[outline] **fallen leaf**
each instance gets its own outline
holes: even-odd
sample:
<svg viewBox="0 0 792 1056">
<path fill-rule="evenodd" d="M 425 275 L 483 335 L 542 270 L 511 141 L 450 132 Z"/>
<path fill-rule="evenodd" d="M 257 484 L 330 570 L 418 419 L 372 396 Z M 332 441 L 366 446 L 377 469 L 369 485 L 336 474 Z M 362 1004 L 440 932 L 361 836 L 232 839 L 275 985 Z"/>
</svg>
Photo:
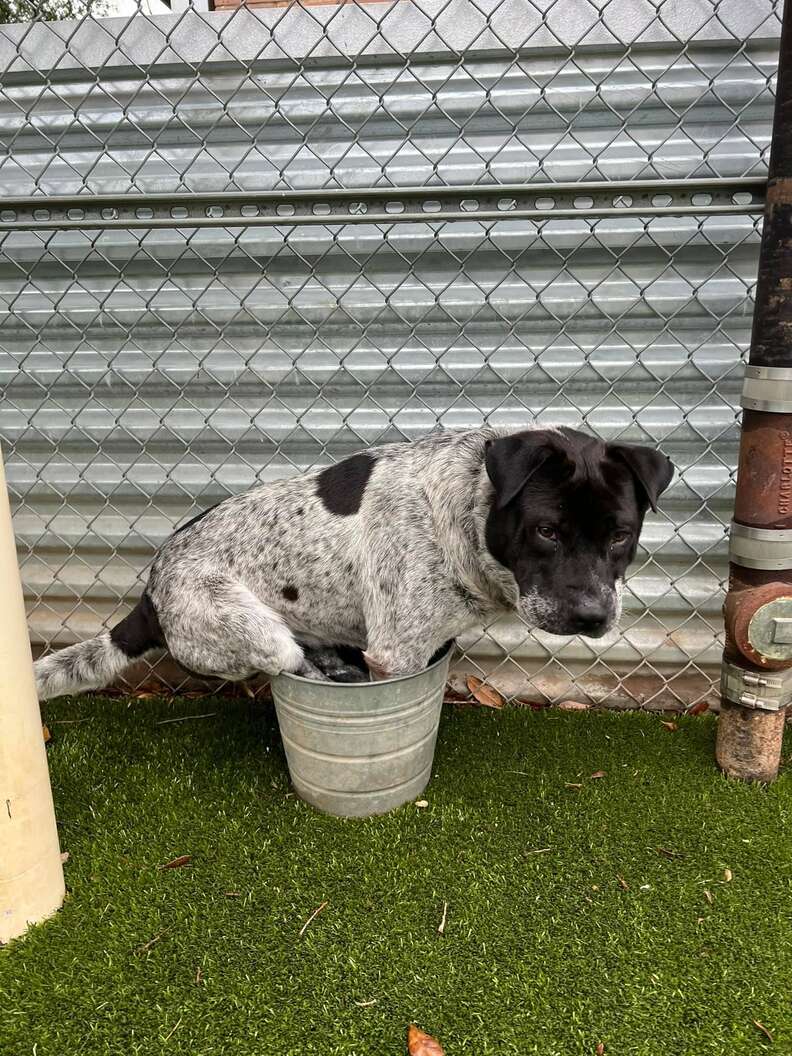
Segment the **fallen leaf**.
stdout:
<svg viewBox="0 0 792 1056">
<path fill-rule="evenodd" d="M 599 1042 L 595 1049 L 595 1056 L 604 1056 L 605 1051 L 605 1047 L 603 1042 Z"/>
<path fill-rule="evenodd" d="M 684 856 L 680 853 L 664 847 L 657 847 L 656 849 L 658 853 L 667 858 L 671 860 L 678 859 L 682 858 Z"/>
<path fill-rule="evenodd" d="M 160 869 L 162 870 L 179 868 L 189 864 L 192 859 L 192 855 L 186 854 L 177 857 L 161 866 Z"/>
<path fill-rule="evenodd" d="M 496 709 L 501 709 L 504 705 L 504 699 L 497 690 L 487 685 L 480 679 L 474 676 L 470 675 L 466 677 L 466 684 L 470 692 L 478 702 L 485 706 Z"/>
<path fill-rule="evenodd" d="M 598 779 L 602 778 L 606 776 L 606 771 L 599 770 L 594 772 L 590 775 L 591 779 Z"/>
<path fill-rule="evenodd" d="M 140 700 L 151 699 L 157 697 L 161 695 L 150 691 L 139 691 L 134 693 L 134 698 Z"/>
<path fill-rule="evenodd" d="M 583 702 L 570 700 L 560 702 L 557 706 L 559 710 L 572 711 L 585 710 L 589 710 L 589 705 Z"/>
<path fill-rule="evenodd" d="M 45 744 L 51 740 L 51 732 L 46 724 L 42 724 L 42 732 L 43 740 Z"/>
<path fill-rule="evenodd" d="M 769 1040 L 771 1042 L 775 1041 L 772 1034 L 760 1021 L 753 1019 L 752 1022 Z"/>
<path fill-rule="evenodd" d="M 564 787 L 568 789 L 577 790 L 583 788 L 582 784 L 578 783 L 565 783 Z"/>
<path fill-rule="evenodd" d="M 709 710 L 709 704 L 705 699 L 697 703 L 687 711 L 687 714 L 695 716 L 705 713 Z"/>
<path fill-rule="evenodd" d="M 677 722 L 672 720 L 670 721 L 662 721 L 661 724 L 664 728 L 671 732 L 675 732 L 679 729 Z"/>
<path fill-rule="evenodd" d="M 430 805 L 427 800 L 417 800 L 414 805 L 417 808 L 423 809 L 426 808 Z"/>
<path fill-rule="evenodd" d="M 622 890 L 629 891 L 630 889 L 628 884 L 621 875 L 617 874 L 616 873 L 617 877 L 618 883 Z"/>
<path fill-rule="evenodd" d="M 408 1051 L 411 1056 L 445 1056 L 444 1050 L 436 1039 L 422 1031 L 413 1024 L 411 1024 L 408 1030 Z"/>
<path fill-rule="evenodd" d="M 61 863 L 64 864 L 68 862 L 71 854 L 67 851 L 63 851 L 60 856 Z"/>
<path fill-rule="evenodd" d="M 201 967 L 199 966 L 196 971 L 195 984 L 200 985 L 203 979 L 203 973 Z"/>
<path fill-rule="evenodd" d="M 724 871 L 724 882 L 731 882 L 733 875 L 731 869 L 727 868 Z"/>
<path fill-rule="evenodd" d="M 711 905 L 713 904 L 713 897 L 709 889 L 705 888 L 703 890 L 703 894 L 707 902 Z"/>
</svg>

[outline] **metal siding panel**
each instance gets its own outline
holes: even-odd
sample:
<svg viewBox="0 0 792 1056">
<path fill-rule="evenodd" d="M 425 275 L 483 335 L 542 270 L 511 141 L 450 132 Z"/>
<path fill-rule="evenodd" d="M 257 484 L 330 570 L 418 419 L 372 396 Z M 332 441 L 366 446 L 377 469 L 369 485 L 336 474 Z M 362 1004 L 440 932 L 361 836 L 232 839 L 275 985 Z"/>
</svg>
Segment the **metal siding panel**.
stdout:
<svg viewBox="0 0 792 1056">
<path fill-rule="evenodd" d="M 0 434 L 5 442 L 33 634 L 41 642 L 65 642 L 91 631 L 135 594 L 150 553 L 180 519 L 259 480 L 335 459 L 365 444 L 417 436 L 432 428 L 527 422 L 584 423 L 606 437 L 661 443 L 681 470 L 657 517 L 649 517 L 627 597 L 624 635 L 604 642 L 603 660 L 616 669 L 707 667 L 719 661 L 721 588 L 726 572 L 726 528 L 732 507 L 740 365 L 749 340 L 758 243 L 757 223 L 749 217 L 640 219 L 624 218 L 315 227 L 6 234 L 0 264 Z M 183 64 L 153 63 L 142 85 L 138 71 L 120 68 L 89 79 L 77 62 L 65 62 L 56 91 L 21 70 L 0 102 L 0 127 L 16 148 L 0 167 L 3 193 L 246 188 L 493 181 L 762 174 L 769 132 L 775 40 L 747 39 L 580 51 L 574 57 L 539 48 L 523 57 L 473 53 L 463 65 L 433 56 L 350 69 L 330 64 L 257 71 L 244 64 L 202 60 L 199 79 Z M 506 622 L 486 637 L 469 636 L 469 655 L 486 667 L 501 665 L 501 646 L 538 681 L 545 659 L 582 673 L 596 656 L 584 643 L 555 641 Z M 148 22 L 136 27 L 135 47 L 153 49 Z"/>
</svg>

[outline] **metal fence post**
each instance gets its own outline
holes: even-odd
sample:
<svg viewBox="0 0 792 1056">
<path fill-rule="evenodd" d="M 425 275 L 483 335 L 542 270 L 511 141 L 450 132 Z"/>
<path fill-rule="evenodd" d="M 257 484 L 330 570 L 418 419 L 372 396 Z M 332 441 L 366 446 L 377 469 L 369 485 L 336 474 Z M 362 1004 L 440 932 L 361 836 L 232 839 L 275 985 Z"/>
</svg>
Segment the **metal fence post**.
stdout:
<svg viewBox="0 0 792 1056">
<path fill-rule="evenodd" d="M 792 0 L 786 0 L 782 26 L 772 142 L 751 344 L 743 391 L 743 415 L 734 517 L 731 534 L 729 588 L 725 604 L 726 639 L 722 676 L 722 710 L 719 720 L 716 753 L 718 764 L 728 775 L 748 780 L 770 781 L 776 777 L 779 767 L 786 706 L 792 699 Z"/>
</svg>

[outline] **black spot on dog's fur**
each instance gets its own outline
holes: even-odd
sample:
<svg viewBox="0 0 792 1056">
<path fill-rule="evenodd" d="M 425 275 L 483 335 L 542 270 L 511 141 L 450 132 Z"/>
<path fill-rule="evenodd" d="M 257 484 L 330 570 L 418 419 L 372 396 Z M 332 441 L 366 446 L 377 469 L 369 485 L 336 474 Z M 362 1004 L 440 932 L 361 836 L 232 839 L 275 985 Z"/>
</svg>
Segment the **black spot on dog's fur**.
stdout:
<svg viewBox="0 0 792 1056">
<path fill-rule="evenodd" d="M 341 516 L 347 516 L 355 514 L 359 511 L 367 483 L 376 461 L 375 457 L 368 453 L 360 453 L 350 457 L 335 465 L 327 468 L 319 474 L 316 493 L 328 512 Z"/>
<path fill-rule="evenodd" d="M 131 659 L 138 657 L 150 649 L 164 646 L 165 642 L 156 611 L 148 594 L 144 592 L 135 608 L 118 624 L 110 632 L 110 638 L 113 644 Z"/>
<path fill-rule="evenodd" d="M 287 585 L 282 590 L 282 594 L 285 599 L 292 602 L 296 602 L 299 597 L 299 591 L 294 585 Z"/>
</svg>

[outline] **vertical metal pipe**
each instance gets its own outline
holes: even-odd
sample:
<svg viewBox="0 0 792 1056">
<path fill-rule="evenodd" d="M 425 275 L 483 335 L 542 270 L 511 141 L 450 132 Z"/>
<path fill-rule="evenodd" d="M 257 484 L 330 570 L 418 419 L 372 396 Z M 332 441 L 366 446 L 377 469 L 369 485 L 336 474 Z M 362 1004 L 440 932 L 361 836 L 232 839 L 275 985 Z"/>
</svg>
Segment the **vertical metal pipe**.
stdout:
<svg viewBox="0 0 792 1056">
<path fill-rule="evenodd" d="M 749 363 L 751 367 L 792 368 L 792 0 L 786 0 L 783 15 L 770 160 Z M 792 414 L 768 410 L 745 409 L 743 416 L 734 521 L 747 527 L 768 530 L 792 530 Z M 748 708 L 724 698 L 719 720 L 716 750 L 717 761 L 726 774 L 748 780 L 773 781 L 778 771 L 786 709 L 775 711 Z M 792 568 L 771 570 L 746 568 L 732 562 L 725 610 L 727 640 L 723 659 L 751 673 L 792 667 L 792 659 L 777 660 L 763 655 L 749 642 L 748 628 L 753 615 L 770 600 L 792 595 Z"/>
</svg>

